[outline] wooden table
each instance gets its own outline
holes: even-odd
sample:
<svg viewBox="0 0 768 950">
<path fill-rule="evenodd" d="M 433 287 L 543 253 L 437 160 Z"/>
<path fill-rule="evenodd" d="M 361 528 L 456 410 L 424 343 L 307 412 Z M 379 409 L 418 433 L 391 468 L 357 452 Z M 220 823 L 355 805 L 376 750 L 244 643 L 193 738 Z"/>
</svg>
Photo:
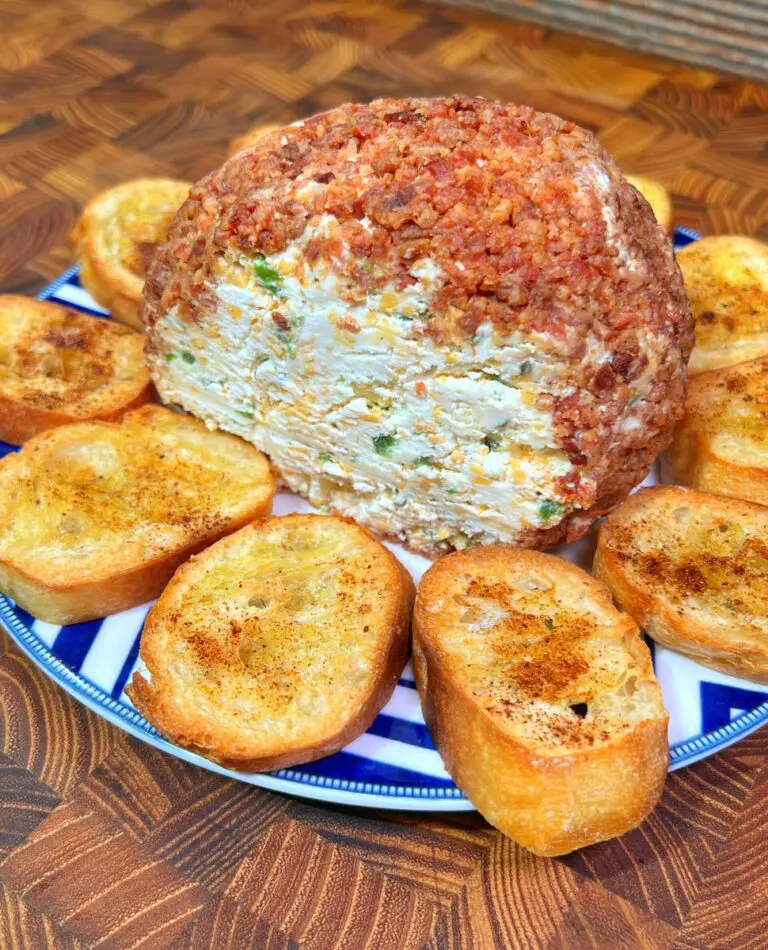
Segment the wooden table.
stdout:
<svg viewBox="0 0 768 950">
<path fill-rule="evenodd" d="M 0 947 L 313 948 L 681 948 L 705 950 L 768 947 L 765 814 L 768 809 L 768 730 L 669 778 L 662 803 L 641 830 L 557 861 L 534 858 L 471 815 L 434 817 L 322 807 L 237 784 L 177 761 L 133 740 L 71 701 L 4 638 L 0 638 Z M 673 193 L 677 222 L 709 233 L 736 231 L 768 238 L 768 88 L 527 26 L 410 0 L 276 0 L 270 4 L 236 0 L 66 0 L 1 0 L 0 22 L 0 288 L 32 294 L 72 262 L 65 237 L 83 201 L 99 189 L 141 174 L 196 178 L 222 161 L 228 140 L 256 122 L 291 120 L 350 99 L 463 91 L 522 102 L 569 117 L 594 130 L 627 170 L 660 178 Z"/>
</svg>

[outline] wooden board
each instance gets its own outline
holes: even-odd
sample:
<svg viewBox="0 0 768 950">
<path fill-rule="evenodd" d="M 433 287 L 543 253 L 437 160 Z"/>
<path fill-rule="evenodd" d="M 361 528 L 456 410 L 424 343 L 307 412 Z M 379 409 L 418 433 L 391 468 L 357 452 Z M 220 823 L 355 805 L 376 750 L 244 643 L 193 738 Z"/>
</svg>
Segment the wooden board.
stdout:
<svg viewBox="0 0 768 950">
<path fill-rule="evenodd" d="M 675 0 L 673 8 L 664 0 L 598 0 L 438 0 L 453 5 L 514 17 L 617 44 L 621 46 L 677 59 L 693 66 L 750 76 L 764 83 L 768 77 L 768 6 L 761 0 L 730 0 L 726 2 L 704 3 L 699 0 Z"/>
<path fill-rule="evenodd" d="M 3 636 L 0 649 L 0 947 L 212 948 L 564 948 L 764 948 L 768 882 L 764 816 L 768 807 L 768 732 L 755 734 L 730 750 L 670 777 L 661 805 L 643 829 L 561 860 L 538 859 L 518 849 L 475 816 L 380 815 L 313 806 L 217 778 L 136 743 L 84 710 L 50 683 Z M 32 294 L 72 261 L 65 237 L 83 201 L 99 189 L 135 175 L 201 176 L 223 159 L 228 141 L 255 123 L 284 122 L 353 98 L 460 91 L 520 101 L 573 118 L 594 130 L 627 170 L 659 177 L 673 192 L 677 222 L 707 233 L 738 231 L 768 239 L 768 88 L 533 27 L 419 2 L 376 0 L 151 2 L 147 0 L 0 0 L 0 289 Z"/>
</svg>

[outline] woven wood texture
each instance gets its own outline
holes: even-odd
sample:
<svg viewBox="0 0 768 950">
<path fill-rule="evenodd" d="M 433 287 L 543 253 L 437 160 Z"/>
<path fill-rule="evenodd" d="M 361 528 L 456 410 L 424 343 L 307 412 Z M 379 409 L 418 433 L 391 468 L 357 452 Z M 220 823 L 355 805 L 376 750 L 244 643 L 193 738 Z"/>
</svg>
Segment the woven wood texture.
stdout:
<svg viewBox="0 0 768 950">
<path fill-rule="evenodd" d="M 674 5 L 665 0 L 439 0 L 454 5 L 516 17 L 615 43 L 628 49 L 640 50 L 670 57 L 699 67 L 721 69 L 734 74 L 751 76 L 764 82 L 768 77 L 768 4 L 763 0 L 675 0 Z"/>
<path fill-rule="evenodd" d="M 754 735 L 720 755 L 670 776 L 661 805 L 641 830 L 561 860 L 541 860 L 521 851 L 473 815 L 438 817 L 372 813 L 312 805 L 244 786 L 196 769 L 135 742 L 82 708 L 37 671 L 4 636 L 0 639 L 0 947 L 5 948 L 349 948 L 684 948 L 694 950 L 766 948 L 764 909 L 768 900 L 765 817 L 768 806 L 768 730 Z M 677 222 L 709 233 L 735 231 L 768 238 L 768 88 L 527 26 L 414 0 L 151 1 L 147 0 L 1 0 L 0 16 L 0 288 L 32 294 L 72 262 L 65 236 L 83 202 L 97 190 L 136 175 L 200 176 L 222 160 L 228 141 L 254 123 L 287 121 L 353 98 L 462 91 L 524 102 L 565 115 L 594 130 L 627 170 L 660 178 L 673 193 Z"/>
</svg>

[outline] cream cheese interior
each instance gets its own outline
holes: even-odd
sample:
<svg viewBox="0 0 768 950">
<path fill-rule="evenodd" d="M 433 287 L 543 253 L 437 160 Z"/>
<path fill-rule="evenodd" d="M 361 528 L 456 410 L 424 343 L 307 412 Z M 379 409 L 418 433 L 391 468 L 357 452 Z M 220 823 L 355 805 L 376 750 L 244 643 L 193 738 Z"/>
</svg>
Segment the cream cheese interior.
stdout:
<svg viewBox="0 0 768 950">
<path fill-rule="evenodd" d="M 553 436 L 551 413 L 537 405 L 537 393 L 557 391 L 557 365 L 534 335 L 497 337 L 490 324 L 481 325 L 474 340 L 454 349 L 435 345 L 422 331 L 432 296 L 443 280 L 432 260 L 415 261 L 410 271 L 416 282 L 405 292 L 392 288 L 351 301 L 351 289 L 334 273 L 332 261 L 307 261 L 305 244 L 319 234 L 334 236 L 336 218 L 324 215 L 284 252 L 259 261 L 236 255 L 219 258 L 211 286 L 219 307 L 200 324 L 183 322 L 174 309 L 158 322 L 155 376 L 164 400 L 179 404 L 209 424 L 243 436 L 270 456 L 289 487 L 307 498 L 420 548 L 446 541 L 458 547 L 480 540 L 515 541 L 523 529 L 555 525 L 566 513 L 555 482 L 573 468 Z"/>
</svg>

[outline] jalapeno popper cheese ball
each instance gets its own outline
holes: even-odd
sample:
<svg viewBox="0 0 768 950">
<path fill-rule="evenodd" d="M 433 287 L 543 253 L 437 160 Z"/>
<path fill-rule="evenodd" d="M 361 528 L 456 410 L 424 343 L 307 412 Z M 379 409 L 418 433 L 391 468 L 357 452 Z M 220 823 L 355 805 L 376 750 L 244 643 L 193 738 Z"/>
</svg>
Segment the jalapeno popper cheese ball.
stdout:
<svg viewBox="0 0 768 950">
<path fill-rule="evenodd" d="M 457 96 L 445 99 L 380 100 L 367 105 L 347 105 L 269 134 L 193 187 L 147 277 L 144 308 L 151 370 L 162 396 L 215 426 L 239 434 L 267 452 L 288 486 L 310 499 L 428 553 L 496 539 L 538 547 L 577 537 L 642 479 L 682 413 L 693 324 L 673 252 L 646 203 L 590 134 L 572 123 L 522 107 Z"/>
</svg>

